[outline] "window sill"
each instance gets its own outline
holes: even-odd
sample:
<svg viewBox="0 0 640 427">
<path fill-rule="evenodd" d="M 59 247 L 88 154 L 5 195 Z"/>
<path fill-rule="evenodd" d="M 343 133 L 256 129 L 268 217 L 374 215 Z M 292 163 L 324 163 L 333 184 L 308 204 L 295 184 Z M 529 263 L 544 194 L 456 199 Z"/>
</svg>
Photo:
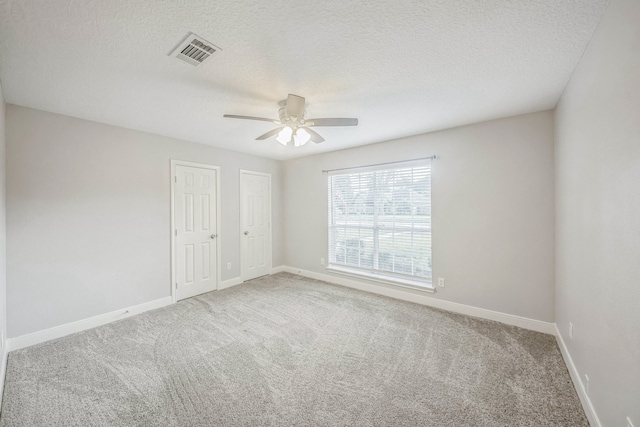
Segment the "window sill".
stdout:
<svg viewBox="0 0 640 427">
<path fill-rule="evenodd" d="M 400 287 L 428 293 L 435 293 L 435 289 L 431 283 L 427 283 L 402 279 L 366 272 L 335 266 L 328 266 L 326 270 L 337 274 L 373 281 L 392 286 Z"/>
</svg>

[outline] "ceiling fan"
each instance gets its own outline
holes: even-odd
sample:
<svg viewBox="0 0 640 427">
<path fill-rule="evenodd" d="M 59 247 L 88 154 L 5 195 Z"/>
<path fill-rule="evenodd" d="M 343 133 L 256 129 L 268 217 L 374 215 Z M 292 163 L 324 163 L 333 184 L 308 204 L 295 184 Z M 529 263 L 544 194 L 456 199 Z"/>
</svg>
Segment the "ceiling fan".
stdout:
<svg viewBox="0 0 640 427">
<path fill-rule="evenodd" d="M 326 140 L 310 127 L 335 126 L 358 126 L 358 118 L 327 118 L 305 119 L 305 98 L 300 96 L 289 94 L 286 100 L 280 102 L 279 116 L 279 120 L 257 117 L 225 114 L 224 117 L 229 118 L 254 120 L 271 122 L 280 126 L 256 138 L 256 140 L 263 140 L 276 135 L 276 140 L 281 144 L 285 146 L 290 144 L 296 147 L 302 146 L 310 140 L 316 143 L 320 143 Z"/>
</svg>

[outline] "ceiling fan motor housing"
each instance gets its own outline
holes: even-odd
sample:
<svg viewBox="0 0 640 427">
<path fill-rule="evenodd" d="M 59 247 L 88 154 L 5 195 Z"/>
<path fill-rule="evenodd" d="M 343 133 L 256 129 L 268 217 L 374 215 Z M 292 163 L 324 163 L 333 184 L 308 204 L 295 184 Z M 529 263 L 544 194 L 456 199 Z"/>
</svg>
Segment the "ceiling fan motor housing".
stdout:
<svg viewBox="0 0 640 427">
<path fill-rule="evenodd" d="M 297 122 L 303 119 L 305 111 L 305 98 L 295 95 L 289 93 L 285 106 L 285 112 L 287 117 L 295 117 Z"/>
</svg>

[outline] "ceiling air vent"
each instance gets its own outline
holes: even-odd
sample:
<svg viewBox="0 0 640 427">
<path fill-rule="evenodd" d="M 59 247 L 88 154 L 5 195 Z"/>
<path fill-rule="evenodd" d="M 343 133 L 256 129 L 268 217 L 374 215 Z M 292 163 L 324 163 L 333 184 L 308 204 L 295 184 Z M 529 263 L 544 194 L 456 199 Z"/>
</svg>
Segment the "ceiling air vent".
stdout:
<svg viewBox="0 0 640 427">
<path fill-rule="evenodd" d="M 202 63 L 212 55 L 218 51 L 223 50 L 193 33 L 189 33 L 183 40 L 169 55 L 180 59 L 192 65 L 197 66 Z"/>
</svg>

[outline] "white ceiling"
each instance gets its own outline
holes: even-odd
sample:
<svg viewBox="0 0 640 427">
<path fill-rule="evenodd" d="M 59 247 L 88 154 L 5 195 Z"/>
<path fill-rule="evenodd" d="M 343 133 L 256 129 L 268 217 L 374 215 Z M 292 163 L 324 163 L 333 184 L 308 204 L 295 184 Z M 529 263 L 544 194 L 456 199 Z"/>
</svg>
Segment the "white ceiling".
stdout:
<svg viewBox="0 0 640 427">
<path fill-rule="evenodd" d="M 285 159 L 382 141 L 475 122 L 553 108 L 577 64 L 609 0 L 390 0 L 386 1 L 202 0 L 68 0 L 64 1 L 2 0 L 0 4 L 0 71 L 6 102 L 277 159 Z M 277 117 L 277 103 L 290 92 L 307 98 L 307 117 L 358 117 L 361 124 L 356 128 L 316 128 L 328 141 L 299 148 L 283 147 L 274 140 L 254 141 L 255 137 L 273 128 L 271 123 L 223 119 L 224 113 Z M 197 68 L 167 55 L 190 30 L 224 49 Z"/>
</svg>

